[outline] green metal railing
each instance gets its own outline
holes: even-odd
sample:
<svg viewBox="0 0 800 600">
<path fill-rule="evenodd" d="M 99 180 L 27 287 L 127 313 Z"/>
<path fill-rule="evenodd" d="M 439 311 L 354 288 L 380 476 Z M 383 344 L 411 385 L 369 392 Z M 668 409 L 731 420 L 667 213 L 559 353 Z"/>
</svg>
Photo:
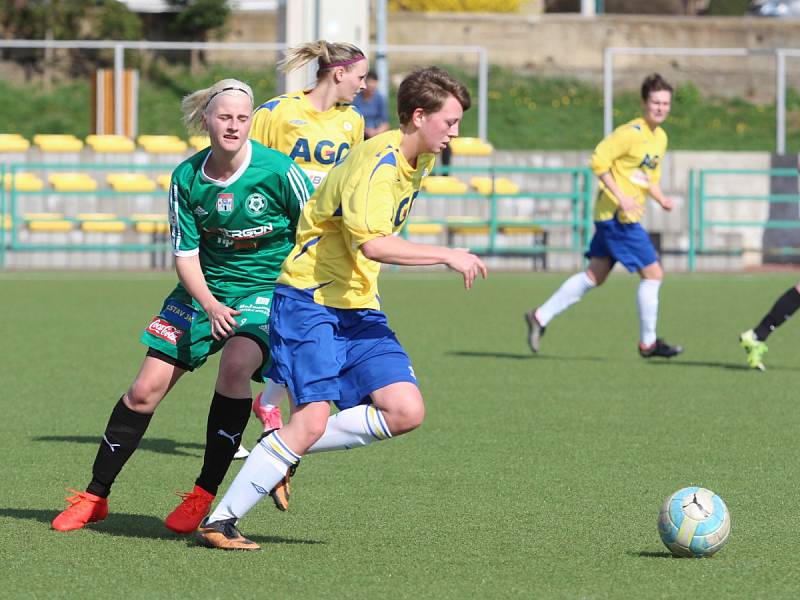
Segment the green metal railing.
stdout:
<svg viewBox="0 0 800 600">
<path fill-rule="evenodd" d="M 140 252 L 161 253 L 167 249 L 166 236 L 153 236 L 151 242 L 105 243 L 80 243 L 24 242 L 20 240 L 20 231 L 24 224 L 25 203 L 33 197 L 73 197 L 110 198 L 153 197 L 164 198 L 166 192 L 159 187 L 152 191 L 121 191 L 100 187 L 91 191 L 60 191 L 52 189 L 44 189 L 36 191 L 16 190 L 15 179 L 18 173 L 31 171 L 40 172 L 65 171 L 75 172 L 98 171 L 129 173 L 140 171 L 157 171 L 161 173 L 172 170 L 169 166 L 114 163 L 101 164 L 67 163 L 30 163 L 10 164 L 0 163 L 0 176 L 4 184 L 0 188 L 0 213 L 4 222 L 0 228 L 0 269 L 5 265 L 6 253 L 10 251 L 43 252 L 61 251 L 76 252 Z M 116 219 L 130 223 L 131 219 L 121 216 Z M 10 219 L 10 229 L 6 230 L 5 219 Z M 11 180 L 7 190 L 6 175 Z M 66 215 L 65 220 L 78 221 Z"/>
<path fill-rule="evenodd" d="M 743 248 L 719 250 L 708 248 L 706 242 L 707 231 L 714 227 L 754 227 L 772 229 L 800 228 L 800 220 L 722 220 L 706 218 L 706 207 L 711 202 L 751 202 L 755 201 L 773 203 L 800 203 L 800 195 L 792 194 L 711 194 L 707 192 L 708 180 L 709 176 L 754 175 L 766 175 L 770 177 L 798 177 L 798 170 L 789 168 L 776 168 L 772 169 L 703 169 L 690 171 L 688 186 L 689 210 L 689 233 L 688 266 L 690 271 L 695 270 L 698 254 L 720 254 L 727 255 L 742 254 Z"/>
<path fill-rule="evenodd" d="M 470 245 L 471 250 L 479 254 L 506 255 L 535 255 L 547 252 L 572 252 L 581 253 L 588 245 L 592 232 L 592 192 L 593 176 L 590 169 L 582 167 L 547 168 L 543 167 L 498 167 L 475 166 L 471 167 L 447 167 L 447 174 L 460 173 L 487 176 L 492 180 L 491 192 L 487 194 L 471 191 L 460 193 L 437 194 L 425 192 L 420 192 L 420 200 L 465 200 L 478 199 L 488 202 L 488 218 L 463 220 L 426 218 L 425 223 L 437 223 L 445 230 L 463 230 L 465 226 L 487 228 L 487 245 L 479 247 Z M 505 218 L 501 216 L 501 205 L 517 200 L 562 200 L 571 204 L 569 219 L 527 219 Z M 569 228 L 571 244 L 564 246 L 545 245 L 540 243 L 522 246 L 507 246 L 499 243 L 503 237 L 503 228 Z M 567 176 L 568 182 L 563 191 L 553 192 L 531 191 L 522 190 L 511 194 L 498 193 L 495 189 L 496 178 L 510 174 L 530 176 Z M 404 227 L 403 236 L 408 237 L 408 227 Z"/>
</svg>

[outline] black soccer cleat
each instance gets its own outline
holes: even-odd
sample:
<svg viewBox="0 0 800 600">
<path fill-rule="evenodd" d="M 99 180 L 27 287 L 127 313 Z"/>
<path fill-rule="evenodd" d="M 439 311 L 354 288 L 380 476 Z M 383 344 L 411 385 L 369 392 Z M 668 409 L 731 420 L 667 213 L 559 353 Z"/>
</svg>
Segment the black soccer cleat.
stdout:
<svg viewBox="0 0 800 600">
<path fill-rule="evenodd" d="M 644 358 L 659 357 L 670 358 L 678 355 L 683 352 L 683 348 L 679 345 L 672 346 L 668 344 L 660 338 L 657 338 L 655 343 L 648 348 L 643 348 L 640 344 L 639 349 L 640 355 Z"/>
</svg>

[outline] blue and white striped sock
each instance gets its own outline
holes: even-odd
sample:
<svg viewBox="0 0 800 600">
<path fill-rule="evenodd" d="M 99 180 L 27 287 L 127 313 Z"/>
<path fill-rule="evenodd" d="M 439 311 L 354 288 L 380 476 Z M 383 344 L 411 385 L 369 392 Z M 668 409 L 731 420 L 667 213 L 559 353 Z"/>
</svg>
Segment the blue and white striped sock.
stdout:
<svg viewBox="0 0 800 600">
<path fill-rule="evenodd" d="M 370 404 L 346 409 L 329 417 L 325 431 L 322 437 L 308 450 L 308 454 L 312 453 L 356 448 L 366 446 L 376 441 L 387 439 L 392 437 L 391 433 L 380 410 Z"/>
<path fill-rule="evenodd" d="M 246 515 L 260 500 L 264 498 L 285 475 L 289 467 L 297 463 L 301 458 L 290 450 L 275 431 L 260 441 L 254 448 L 222 499 L 209 518 L 209 523 L 232 518 L 239 519 Z"/>
</svg>

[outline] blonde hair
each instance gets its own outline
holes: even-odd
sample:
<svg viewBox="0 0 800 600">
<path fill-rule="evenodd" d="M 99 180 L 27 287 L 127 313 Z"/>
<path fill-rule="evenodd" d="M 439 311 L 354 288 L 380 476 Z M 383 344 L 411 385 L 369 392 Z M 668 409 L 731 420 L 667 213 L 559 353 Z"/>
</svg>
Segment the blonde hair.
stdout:
<svg viewBox="0 0 800 600">
<path fill-rule="evenodd" d="M 248 84 L 236 79 L 225 79 L 218 81 L 208 88 L 198 90 L 184 97 L 181 103 L 184 124 L 190 132 L 200 132 L 202 128 L 202 118 L 210 111 L 213 102 L 219 95 L 232 95 L 236 93 L 243 93 L 247 95 L 252 105 L 254 101 L 252 89 Z"/>
<path fill-rule="evenodd" d="M 286 73 L 293 71 L 316 59 L 318 63 L 317 80 L 321 79 L 330 69 L 340 66 L 349 69 L 351 65 L 366 58 L 365 54 L 355 45 L 348 43 L 336 43 L 319 40 L 318 41 L 305 43 L 287 50 L 285 56 L 277 65 L 279 69 Z"/>
</svg>

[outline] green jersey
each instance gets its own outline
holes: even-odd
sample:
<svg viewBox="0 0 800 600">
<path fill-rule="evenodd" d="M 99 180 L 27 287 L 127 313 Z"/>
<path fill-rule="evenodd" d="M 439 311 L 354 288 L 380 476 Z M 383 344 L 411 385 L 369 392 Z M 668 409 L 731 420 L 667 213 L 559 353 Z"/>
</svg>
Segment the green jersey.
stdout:
<svg viewBox="0 0 800 600">
<path fill-rule="evenodd" d="M 308 178 L 296 164 L 285 155 L 253 141 L 247 141 L 247 157 L 240 168 L 226 181 L 215 180 L 205 174 L 204 167 L 211 152 L 210 148 L 197 153 L 179 165 L 172 174 L 169 193 L 169 217 L 173 252 L 176 257 L 198 256 L 209 289 L 217 297 L 244 297 L 256 291 L 273 289 L 283 261 L 294 245 L 296 227 L 301 210 L 314 190 Z"/>
</svg>

